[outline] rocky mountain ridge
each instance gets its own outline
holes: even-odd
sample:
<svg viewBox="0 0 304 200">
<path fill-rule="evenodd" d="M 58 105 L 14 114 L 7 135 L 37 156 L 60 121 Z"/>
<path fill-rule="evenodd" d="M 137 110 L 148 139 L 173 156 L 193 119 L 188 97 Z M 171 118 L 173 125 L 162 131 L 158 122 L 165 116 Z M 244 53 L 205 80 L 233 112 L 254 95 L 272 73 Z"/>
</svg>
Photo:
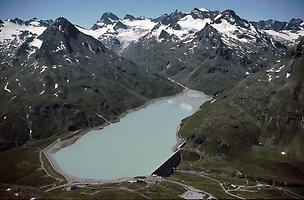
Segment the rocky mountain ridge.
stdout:
<svg viewBox="0 0 304 200">
<path fill-rule="evenodd" d="M 201 106 L 201 110 L 189 118 L 184 120 L 180 133 L 181 136 L 188 139 L 188 145 L 187 149 L 201 157 L 201 164 L 217 168 L 231 168 L 240 170 L 248 175 L 255 177 L 263 177 L 266 175 L 276 180 L 293 179 L 297 181 L 303 180 L 304 175 L 302 170 L 304 157 L 303 151 L 304 123 L 303 97 L 304 93 L 303 87 L 304 75 L 304 37 L 295 48 L 291 50 L 284 56 L 271 64 L 266 68 L 255 74 L 250 75 L 236 84 L 233 88 L 215 96 L 213 100 Z M 188 158 L 184 157 L 186 162 Z"/>
<path fill-rule="evenodd" d="M 62 17 L 54 21 L 33 19 L 26 21 L 18 19 L 1 21 L 0 28 L 1 86 L 4 106 L 1 114 L 3 120 L 9 119 L 7 113 L 21 95 L 23 105 L 15 110 L 23 113 L 23 126 L 34 135 L 37 131 L 30 128 L 33 120 L 29 120 L 27 116 L 33 107 L 29 101 L 34 101 L 29 97 L 34 94 L 39 101 L 38 109 L 34 113 L 40 117 L 41 110 L 48 109 L 52 110 L 53 103 L 61 98 L 60 108 L 65 105 L 64 101 L 68 98 L 68 104 L 75 105 L 69 102 L 76 93 L 76 89 L 84 90 L 84 94 L 89 91 L 93 91 L 92 98 L 96 100 L 100 98 L 104 101 L 117 98 L 123 102 L 123 98 L 114 91 L 124 91 L 123 96 L 131 95 L 136 103 L 126 104 L 121 108 L 116 101 L 111 102 L 108 108 L 114 106 L 110 110 L 106 110 L 109 116 L 104 118 L 111 118 L 126 109 L 142 103 L 151 98 L 163 95 L 167 95 L 178 91 L 165 78 L 169 77 L 191 88 L 204 91 L 208 94 L 216 94 L 233 87 L 236 83 L 249 75 L 257 73 L 262 70 L 270 63 L 285 55 L 287 51 L 299 38 L 304 32 L 302 20 L 292 20 L 283 27 L 279 28 L 275 25 L 268 27 L 261 22 L 253 23 L 239 17 L 233 10 L 217 11 L 211 11 L 196 8 L 187 14 L 177 10 L 170 14 L 166 14 L 154 19 L 127 15 L 122 19 L 109 12 L 104 14 L 90 30 L 72 24 Z M 100 115 L 84 113 L 85 117 L 76 117 L 72 120 L 64 118 L 58 132 L 65 130 L 74 130 L 80 127 L 92 126 L 99 122 L 95 118 Z M 90 104 L 89 100 L 79 99 L 75 106 L 76 110 L 86 109 L 82 106 Z M 43 103 L 39 100 L 48 101 L 43 95 L 51 95 L 51 108 L 40 108 Z M 164 87 L 160 92 L 156 92 L 154 86 L 161 83 Z M 31 137 L 24 133 L 18 141 L 25 141 Z M 64 109 L 60 110 L 60 115 L 65 117 L 68 112 Z M 100 85 L 108 85 L 112 87 L 99 89 Z M 8 124 L 4 129 L 7 133 L 9 127 L 16 125 Z M 4 141 L 11 141 L 16 141 L 14 136 Z M 172 92 L 165 93 L 171 87 Z M 75 118 L 83 120 L 75 122 Z M 91 105 L 96 110 L 101 109 Z M 119 53 L 122 57 L 115 55 Z M 60 90 L 61 85 L 65 86 Z"/>
<path fill-rule="evenodd" d="M 237 82 L 249 74 L 257 72 L 271 62 L 284 55 L 289 47 L 294 45 L 300 36 L 304 35 L 303 21 L 300 19 L 293 19 L 289 22 L 284 22 L 286 27 L 278 29 L 273 26 L 269 28 L 259 25 L 264 22 L 250 22 L 238 16 L 233 10 L 217 11 L 211 11 L 196 8 L 187 14 L 177 10 L 172 13 L 163 15 L 155 19 L 143 18 L 119 19 L 116 15 L 115 20 L 108 20 L 109 23 L 95 30 L 80 30 L 98 38 L 108 47 L 124 57 L 130 59 L 146 68 L 146 70 L 153 71 L 175 79 L 189 87 L 203 91 L 209 94 L 213 94 L 233 86 Z M 217 35 L 217 43 L 212 37 L 213 34 Z M 105 15 L 96 23 L 104 19 Z M 111 13 L 110 16 L 115 15 Z"/>
<path fill-rule="evenodd" d="M 11 57 L 1 57 L 0 72 L 0 106 L 0 149 L 3 150 L 20 145 L 29 140 L 38 139 L 86 128 L 99 126 L 109 121 L 116 120 L 118 115 L 127 110 L 141 105 L 151 99 L 176 93 L 181 90 L 178 86 L 173 84 L 165 78 L 144 71 L 133 62 L 116 55 L 113 51 L 109 50 L 99 41 L 92 37 L 81 32 L 65 18 L 57 18 L 41 35 L 28 38 L 16 50 L 16 54 Z M 36 44 L 33 49 L 33 42 Z"/>
</svg>

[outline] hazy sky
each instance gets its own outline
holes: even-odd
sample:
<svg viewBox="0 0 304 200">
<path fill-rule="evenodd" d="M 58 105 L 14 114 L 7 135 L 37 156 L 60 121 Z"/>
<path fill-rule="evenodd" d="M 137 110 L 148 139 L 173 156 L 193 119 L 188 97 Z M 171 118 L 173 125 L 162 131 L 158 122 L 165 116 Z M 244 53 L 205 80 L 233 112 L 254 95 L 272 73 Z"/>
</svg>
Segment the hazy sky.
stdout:
<svg viewBox="0 0 304 200">
<path fill-rule="evenodd" d="M 18 17 L 19 18 L 25 20 L 35 17 L 42 19 L 55 19 L 60 16 L 62 16 L 68 19 L 72 22 L 88 28 L 92 26 L 103 13 L 108 11 L 112 12 L 122 18 L 126 14 L 131 14 L 135 16 L 140 16 L 144 15 L 148 17 L 156 17 L 164 13 L 168 13 L 178 9 L 182 11 L 187 12 L 191 10 L 195 7 L 200 8 L 206 8 L 210 10 L 218 10 L 233 9 L 241 17 L 250 20 L 268 19 L 270 18 L 278 20 L 289 20 L 292 18 L 299 18 L 304 19 L 304 0 L 148 0 L 78 0 L 0 0 L 0 19 L 5 19 Z"/>
</svg>

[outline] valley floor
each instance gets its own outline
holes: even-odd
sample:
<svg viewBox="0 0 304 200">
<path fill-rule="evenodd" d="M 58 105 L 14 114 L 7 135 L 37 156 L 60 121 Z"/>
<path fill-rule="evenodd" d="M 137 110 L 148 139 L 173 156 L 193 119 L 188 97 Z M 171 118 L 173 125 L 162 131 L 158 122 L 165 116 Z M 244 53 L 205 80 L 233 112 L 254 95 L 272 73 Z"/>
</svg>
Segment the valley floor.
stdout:
<svg viewBox="0 0 304 200">
<path fill-rule="evenodd" d="M 282 199 L 304 199 L 304 187 L 296 185 L 287 187 L 268 184 L 260 180 L 253 180 L 244 176 L 238 176 L 226 173 L 220 169 L 215 171 L 204 170 L 202 166 L 196 169 L 188 170 L 184 169 L 187 164 L 183 160 L 180 166 L 170 177 L 164 178 L 155 176 L 139 177 L 112 183 L 96 182 L 88 181 L 90 182 L 77 181 L 77 179 L 72 179 L 57 171 L 47 155 L 58 148 L 62 148 L 62 144 L 58 145 L 54 148 L 48 149 L 61 141 L 68 141 L 66 145 L 70 144 L 82 135 L 82 133 L 75 132 L 65 134 L 59 137 L 54 137 L 42 140 L 28 142 L 24 145 L 4 152 L 0 152 L 0 199 L 7 198 L 11 199 L 52 198 L 56 198 L 60 199 L 71 198 L 75 199 L 84 198 L 89 199 L 93 198 L 114 199 L 172 199 L 183 198 L 188 199 L 205 198 L 210 199 L 214 198 L 225 199 L 255 199 L 259 198 Z"/>
<path fill-rule="evenodd" d="M 28 143 L 23 146 L 4 152 L 0 152 L 0 198 L 49 198 L 49 197 L 56 198 L 112 198 L 161 199 L 165 199 L 188 198 L 192 197 L 201 198 L 205 197 L 224 198 L 236 198 L 240 199 L 251 198 L 294 198 L 299 199 L 304 198 L 304 188 L 292 187 L 281 187 L 269 185 L 261 182 L 256 182 L 249 179 L 235 177 L 218 172 L 200 171 L 176 170 L 169 178 L 151 177 L 140 178 L 135 182 L 126 182 L 102 184 L 79 184 L 67 181 L 65 177 L 56 172 L 43 153 L 44 148 L 59 138 L 51 138 L 49 139 Z"/>
</svg>

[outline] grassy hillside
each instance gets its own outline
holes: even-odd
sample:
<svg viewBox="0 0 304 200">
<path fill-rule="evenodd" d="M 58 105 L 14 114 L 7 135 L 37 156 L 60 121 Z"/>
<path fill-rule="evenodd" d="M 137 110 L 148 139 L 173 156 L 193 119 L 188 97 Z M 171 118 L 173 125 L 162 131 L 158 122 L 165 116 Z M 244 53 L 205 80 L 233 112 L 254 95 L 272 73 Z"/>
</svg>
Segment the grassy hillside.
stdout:
<svg viewBox="0 0 304 200">
<path fill-rule="evenodd" d="M 241 81 L 234 87 L 214 97 L 215 99 L 203 105 L 200 111 L 196 113 L 192 116 L 184 120 L 180 132 L 180 136 L 188 139 L 181 168 L 202 168 L 222 170 L 232 173 L 240 171 L 248 176 L 255 177 L 264 178 L 268 180 L 273 180 L 302 182 L 304 179 L 304 174 L 303 170 L 304 164 L 304 126 L 303 122 L 304 110 L 304 89 L 304 41 L 302 40 L 295 49 L 291 51 L 283 58 L 272 64 L 266 69 L 258 73 L 252 75 Z M 189 151 L 195 154 L 194 157 Z"/>
</svg>

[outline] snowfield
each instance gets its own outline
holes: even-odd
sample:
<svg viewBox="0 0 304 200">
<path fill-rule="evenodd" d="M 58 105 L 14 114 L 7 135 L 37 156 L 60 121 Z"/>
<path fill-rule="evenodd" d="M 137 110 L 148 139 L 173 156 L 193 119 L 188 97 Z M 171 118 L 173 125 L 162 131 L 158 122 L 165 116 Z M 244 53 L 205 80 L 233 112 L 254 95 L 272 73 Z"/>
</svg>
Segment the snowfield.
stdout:
<svg viewBox="0 0 304 200">
<path fill-rule="evenodd" d="M 83 28 L 79 26 L 76 26 L 78 30 L 97 39 L 100 39 L 104 37 L 108 37 L 115 34 L 115 38 L 119 40 L 122 44 L 122 49 L 126 48 L 129 44 L 136 41 L 151 31 L 151 29 L 157 24 L 150 19 L 142 19 L 134 20 L 132 21 L 128 19 L 121 20 L 121 22 L 129 28 L 127 29 L 123 29 L 121 28 L 117 30 L 113 29 L 116 24 L 117 23 L 111 24 L 97 23 L 100 27 L 99 29 L 93 30 L 88 30 Z"/>
<path fill-rule="evenodd" d="M 284 30 L 280 31 L 257 29 L 250 23 L 245 28 L 238 23 L 238 19 L 231 16 L 229 19 L 224 13 L 216 12 L 219 14 L 208 15 L 213 12 L 204 8 L 200 8 L 188 13 L 184 13 L 179 19 L 172 24 L 166 25 L 155 20 L 143 17 L 131 19 L 127 18 L 123 19 L 116 17 L 113 19 L 109 18 L 104 21 L 100 19 L 95 24 L 95 30 L 91 29 L 87 29 L 80 26 L 75 25 L 78 30 L 87 35 L 89 35 L 103 42 L 107 48 L 111 48 L 111 44 L 116 45 L 116 40 L 118 40 L 117 46 L 117 53 L 119 53 L 128 47 L 130 44 L 138 42 L 141 38 L 150 39 L 156 39 L 159 43 L 164 40 L 158 36 L 165 30 L 170 36 L 174 35 L 173 39 L 177 42 L 181 41 L 185 44 L 191 43 L 197 32 L 203 29 L 209 24 L 218 31 L 221 36 L 222 41 L 228 46 L 232 48 L 238 47 L 240 42 L 245 45 L 253 43 L 263 34 L 271 37 L 270 40 L 273 47 L 275 48 L 276 40 L 288 45 L 296 41 L 299 37 L 304 36 L 304 21 L 300 26 L 301 30 L 297 31 Z M 37 38 L 46 28 L 38 21 L 31 21 L 28 25 L 15 23 L 11 20 L 5 20 L 0 29 L 0 43 L 2 52 L 7 52 L 8 56 L 12 56 L 10 49 L 17 49 L 27 38 L 34 37 L 33 41 L 28 45 L 32 47 L 27 53 L 29 58 L 35 51 L 41 47 L 42 41 Z M 60 45 L 54 52 L 65 50 L 64 46 Z M 244 50 L 240 46 L 240 52 Z M 207 17 L 196 17 L 198 16 L 209 16 Z M 196 47 L 194 44 L 192 49 Z M 112 13 L 106 13 L 109 15 Z M 71 60 L 66 60 L 70 62 Z"/>
<path fill-rule="evenodd" d="M 13 39 L 20 34 L 25 31 L 29 31 L 32 35 L 37 35 L 37 36 L 41 35 L 46 28 L 46 27 L 39 26 L 35 25 L 36 26 L 32 25 L 26 26 L 28 25 L 22 25 L 16 24 L 12 22 L 8 21 L 4 21 L 3 27 L 0 28 L 1 32 L 0 33 L 0 43 L 2 43 L 8 40 L 12 40 Z"/>
</svg>

